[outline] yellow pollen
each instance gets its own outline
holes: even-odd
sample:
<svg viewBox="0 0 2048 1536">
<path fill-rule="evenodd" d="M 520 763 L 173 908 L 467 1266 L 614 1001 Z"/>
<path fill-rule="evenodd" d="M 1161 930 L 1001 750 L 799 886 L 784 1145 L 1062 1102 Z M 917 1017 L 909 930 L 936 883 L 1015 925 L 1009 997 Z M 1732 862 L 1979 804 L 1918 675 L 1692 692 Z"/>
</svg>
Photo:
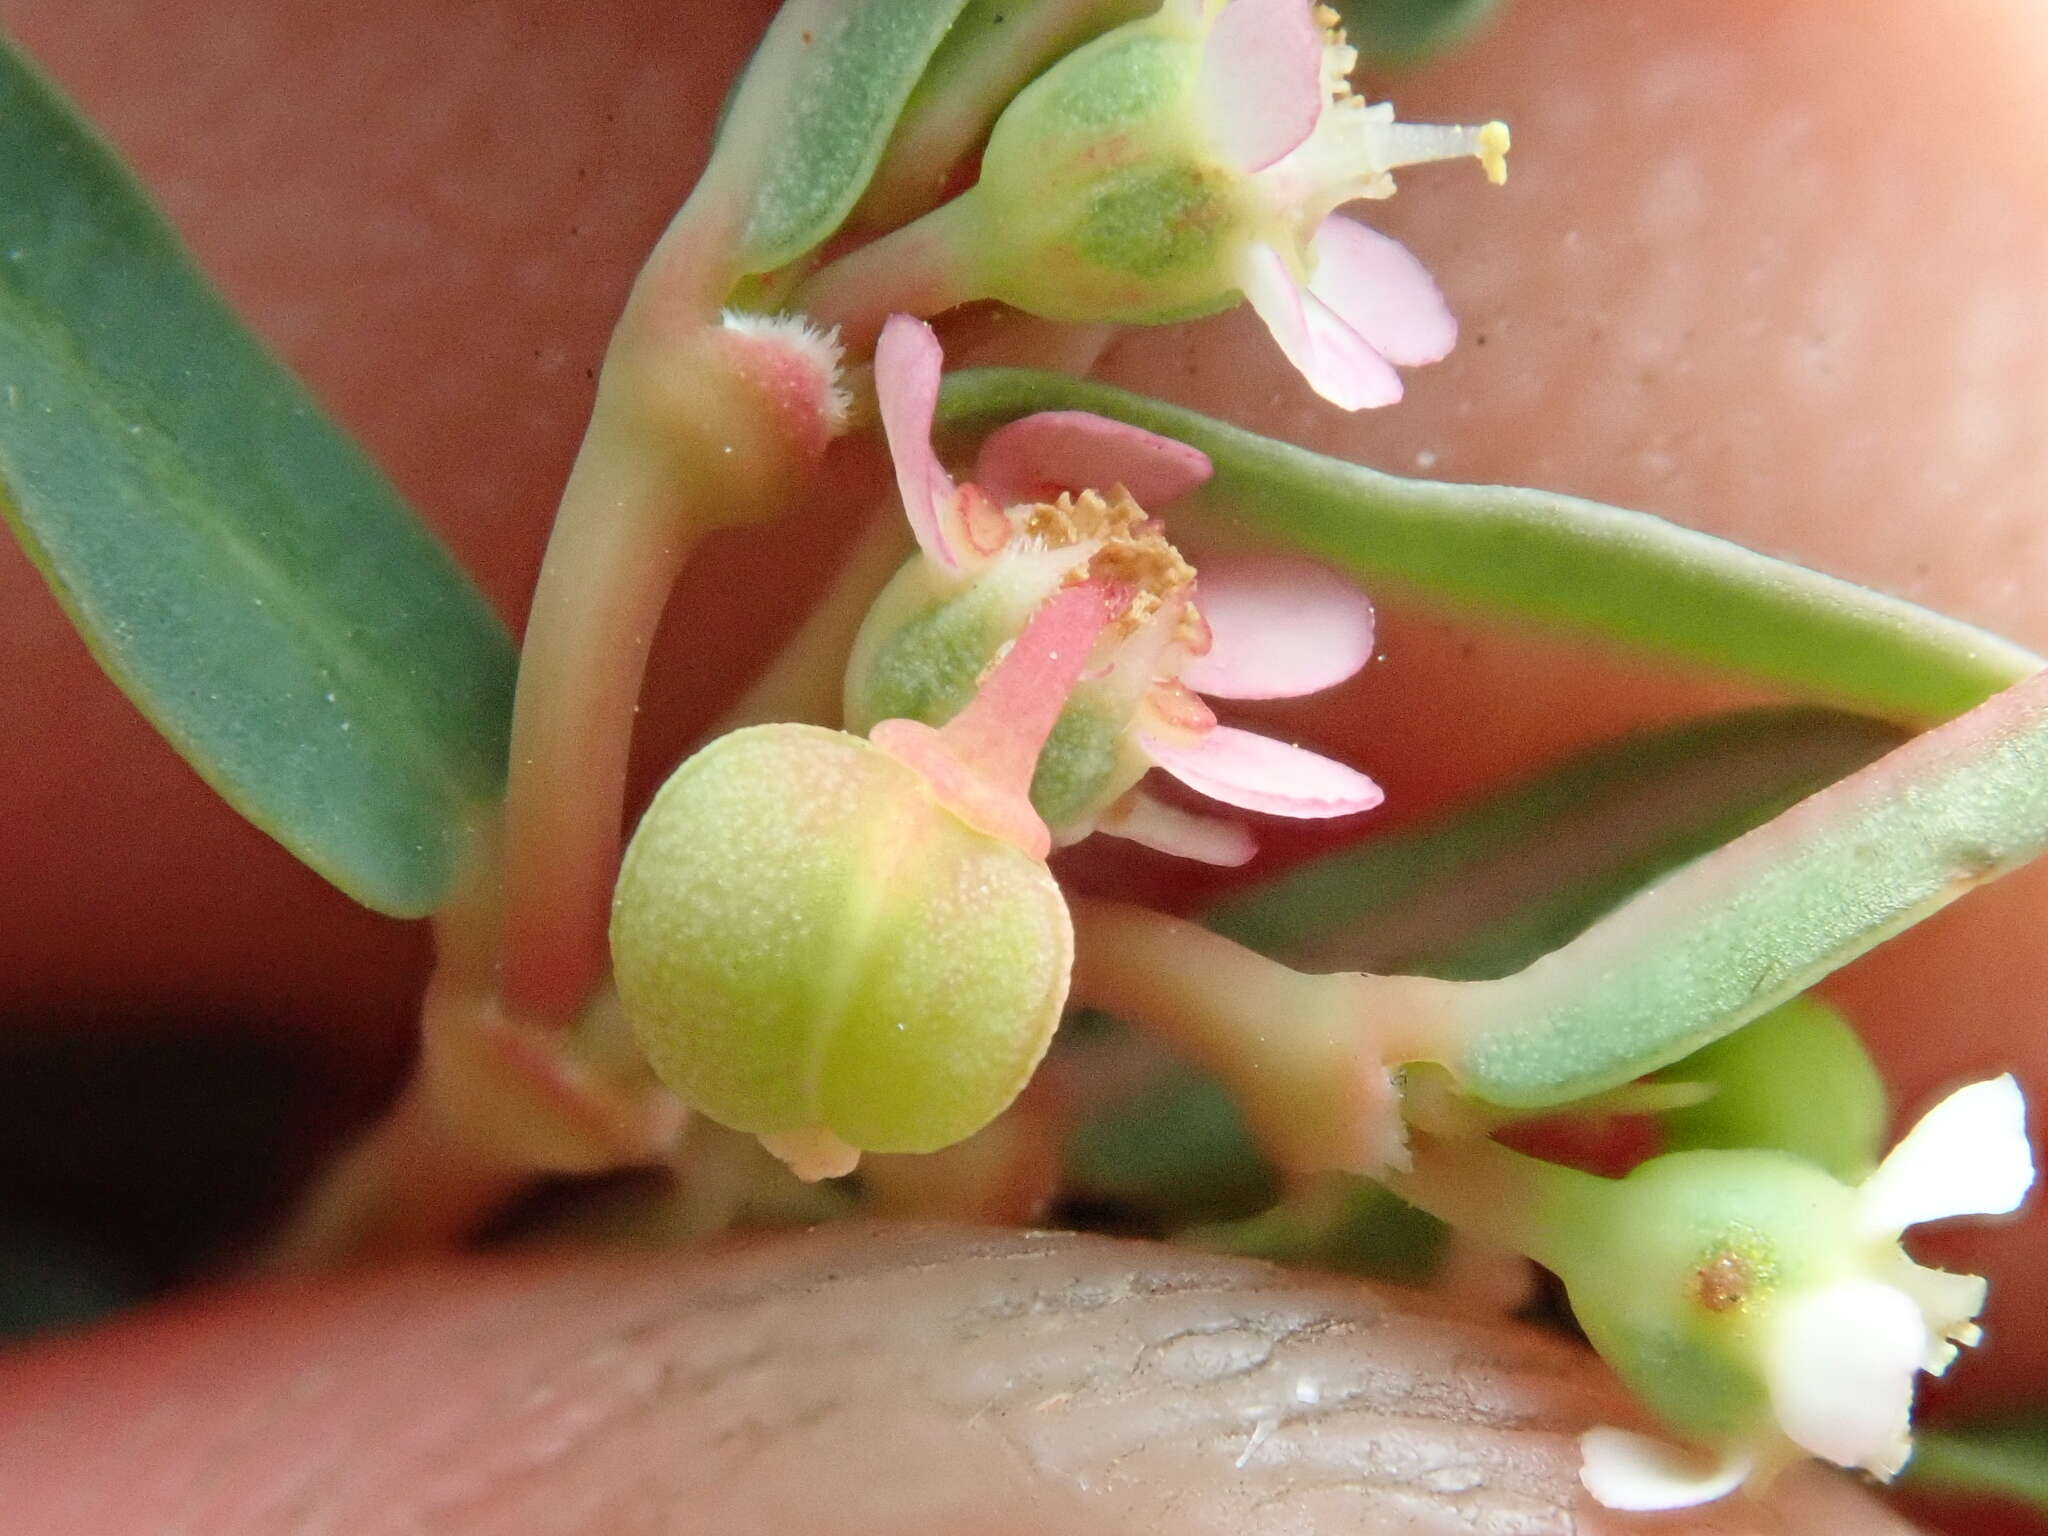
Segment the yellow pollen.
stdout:
<svg viewBox="0 0 2048 1536">
<path fill-rule="evenodd" d="M 1479 130 L 1478 145 L 1478 156 L 1488 181 L 1495 185 L 1503 185 L 1507 178 L 1506 158 L 1511 146 L 1511 136 L 1508 126 L 1503 122 L 1496 120 L 1486 124 Z"/>
<path fill-rule="evenodd" d="M 1328 4 L 1318 4 L 1313 11 L 1313 20 L 1323 33 L 1325 54 L 1338 56 L 1325 61 L 1326 83 L 1330 87 L 1332 103 L 1341 103 L 1355 98 L 1349 76 L 1350 70 L 1356 61 L 1356 54 L 1349 49 L 1347 35 L 1341 24 L 1342 16 Z"/>
<path fill-rule="evenodd" d="M 1107 498 L 1091 490 L 1024 509 L 1021 530 L 1052 549 L 1089 541 L 1101 545 L 1086 562 L 1068 575 L 1068 584 L 1093 581 L 1121 588 L 1131 597 L 1110 631 L 1120 638 L 1136 633 L 1171 603 L 1180 601 L 1183 624 L 1194 624 L 1181 597 L 1194 580 L 1195 570 L 1165 538 L 1158 525 L 1120 486 Z"/>
</svg>

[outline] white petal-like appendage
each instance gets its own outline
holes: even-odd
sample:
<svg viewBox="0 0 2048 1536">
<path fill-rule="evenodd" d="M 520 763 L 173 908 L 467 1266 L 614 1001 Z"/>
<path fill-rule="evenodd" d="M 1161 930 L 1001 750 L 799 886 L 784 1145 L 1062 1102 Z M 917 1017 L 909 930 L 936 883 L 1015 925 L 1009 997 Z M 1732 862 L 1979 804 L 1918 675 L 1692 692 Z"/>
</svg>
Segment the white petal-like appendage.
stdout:
<svg viewBox="0 0 2048 1536">
<path fill-rule="evenodd" d="M 1242 173 L 1257 172 L 1279 160 L 1309 138 L 1324 107 L 1322 35 L 1307 0 L 1232 0 L 1213 24 L 1205 43 L 1197 86 L 1201 118 L 1219 152 Z"/>
<path fill-rule="evenodd" d="M 1397 371 L 1329 307 L 1296 283 L 1279 252 L 1265 245 L 1250 248 L 1239 274 L 1244 292 L 1287 358 L 1317 394 L 1346 410 L 1370 409 L 1392 404 L 1402 397 L 1402 385 Z"/>
<path fill-rule="evenodd" d="M 1371 657 L 1376 629 L 1372 601 L 1344 578 L 1323 565 L 1297 557 L 1259 555 L 1219 558 L 1201 563 L 1194 602 L 1212 637 L 1211 649 L 1182 667 L 1181 680 L 1197 692 L 1227 699 L 1295 698 L 1331 687 L 1354 675 Z"/>
<path fill-rule="evenodd" d="M 1722 1498 L 1740 1486 L 1754 1468 L 1752 1458 L 1733 1453 L 1716 1462 L 1705 1462 L 1695 1453 L 1649 1437 L 1608 1426 L 1600 1426 L 1584 1432 L 1578 1439 L 1583 1457 L 1579 1480 L 1603 1506 L 1622 1511 L 1657 1511 L 1690 1508 Z"/>
<path fill-rule="evenodd" d="M 1974 1322 L 1985 1306 L 1989 1286 L 1984 1277 L 1929 1268 L 1902 1258 L 1888 1278 L 1915 1301 L 1927 1322 L 1931 1341 L 1922 1368 L 1930 1374 L 1942 1375 L 1953 1362 L 1960 1346 L 1974 1346 L 1981 1339 L 1981 1330 Z"/>
<path fill-rule="evenodd" d="M 1210 460 L 1200 449 L 1085 411 L 1057 411 L 1032 414 L 1000 427 L 985 440 L 977 460 L 975 481 L 1003 505 L 1049 501 L 1061 494 L 1093 489 L 1106 492 L 1121 484 L 1141 507 L 1153 513 L 1207 481 L 1213 472 Z"/>
<path fill-rule="evenodd" d="M 2034 1162 L 2026 1134 L 2024 1098 L 2015 1079 L 2010 1074 L 1957 1089 L 1927 1112 L 1860 1188 L 1857 1225 L 1866 1236 L 1896 1235 L 1913 1224 L 1961 1215 L 2002 1214 L 2018 1208 L 2034 1179 Z"/>
<path fill-rule="evenodd" d="M 1918 1303 L 1898 1288 L 1872 1280 L 1854 1279 L 1827 1285 L 1787 1299 L 1774 1308 L 1770 1320 L 1764 1373 L 1774 1414 L 1785 1434 L 1804 1450 L 1842 1466 L 1866 1468 L 1884 1478 L 1895 1474 L 1910 1455 L 1910 1418 L 1915 1378 L 1929 1352 L 1930 1332 Z"/>
<path fill-rule="evenodd" d="M 1406 367 L 1438 362 L 1454 348 L 1458 326 L 1433 279 L 1418 259 L 1400 243 L 1345 215 L 1332 213 L 1320 224 L 1311 245 L 1313 265 L 1308 288 L 1387 361 Z"/>
<path fill-rule="evenodd" d="M 1217 867 L 1236 868 L 1248 862 L 1257 852 L 1256 842 L 1247 828 L 1239 823 L 1191 814 L 1138 791 L 1127 795 L 1101 817 L 1095 830 L 1161 852 Z"/>
<path fill-rule="evenodd" d="M 1313 752 L 1243 730 L 1216 725 L 1191 744 L 1162 734 L 1141 735 L 1141 745 L 1153 762 L 1186 785 L 1209 798 L 1244 809 L 1297 819 L 1320 819 L 1356 813 L 1377 806 L 1384 797 L 1379 787 L 1362 773 Z"/>
<path fill-rule="evenodd" d="M 906 515 L 920 549 L 946 571 L 960 568 L 963 552 L 954 549 L 948 536 L 958 489 L 932 450 L 930 436 L 943 366 L 942 348 L 929 326 L 911 316 L 896 313 L 886 321 L 875 349 L 874 378 L 880 416 Z"/>
</svg>

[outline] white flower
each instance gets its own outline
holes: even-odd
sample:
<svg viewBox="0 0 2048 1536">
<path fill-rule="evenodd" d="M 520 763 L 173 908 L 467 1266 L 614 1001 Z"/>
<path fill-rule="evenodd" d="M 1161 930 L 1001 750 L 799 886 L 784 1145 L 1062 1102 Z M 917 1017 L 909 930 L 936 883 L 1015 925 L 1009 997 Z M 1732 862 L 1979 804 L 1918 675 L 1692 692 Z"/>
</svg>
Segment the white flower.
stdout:
<svg viewBox="0 0 2048 1536">
<path fill-rule="evenodd" d="M 1628 1511 L 1682 1508 L 1719 1498 L 1756 1473 L 1767 1474 L 1799 1452 L 1890 1479 L 1910 1456 L 1912 1399 L 1918 1373 L 1941 1374 L 1962 1348 L 1979 1342 L 1985 1280 L 1928 1268 L 1911 1261 L 1899 1244 L 1906 1227 L 1957 1216 L 2003 1214 L 2018 1208 L 2034 1179 L 2022 1092 L 2010 1074 L 1962 1088 L 1935 1105 L 1851 1195 L 1846 1251 L 1832 1276 L 1767 1298 L 1753 1362 L 1765 1386 L 1777 1442 L 1732 1445 L 1715 1461 L 1700 1460 L 1654 1439 L 1603 1426 L 1582 1436 L 1582 1482 L 1603 1505 Z"/>
<path fill-rule="evenodd" d="M 1441 360 L 1456 342 L 1456 323 L 1422 264 L 1403 245 L 1336 211 L 1344 203 L 1392 196 L 1396 168 L 1452 159 L 1477 157 L 1495 183 L 1505 180 L 1509 134 L 1504 124 L 1464 127 L 1399 123 L 1389 102 L 1368 104 L 1349 87 L 1357 53 L 1346 44 L 1333 11 L 1294 0 L 1170 0 L 1166 12 L 1203 34 L 1197 112 L 1218 154 L 1242 176 L 1254 234 L 1239 256 L 1238 285 L 1287 357 L 1317 394 L 1349 410 L 1382 406 L 1400 400 L 1403 386 L 1394 365 L 1415 366 Z"/>
</svg>

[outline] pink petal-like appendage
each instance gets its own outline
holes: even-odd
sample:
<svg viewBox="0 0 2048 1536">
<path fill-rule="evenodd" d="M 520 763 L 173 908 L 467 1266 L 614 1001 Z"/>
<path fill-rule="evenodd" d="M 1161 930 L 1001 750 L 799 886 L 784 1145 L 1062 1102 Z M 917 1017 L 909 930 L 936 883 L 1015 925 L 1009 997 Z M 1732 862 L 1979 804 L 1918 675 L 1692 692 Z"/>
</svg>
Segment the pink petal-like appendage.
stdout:
<svg viewBox="0 0 2048 1536">
<path fill-rule="evenodd" d="M 937 799 L 963 820 L 1041 860 L 1050 849 L 1050 832 L 1031 804 L 1029 791 L 1038 756 L 1101 634 L 1117 613 L 1107 593 L 1092 583 L 1062 588 L 1043 602 L 965 708 L 939 730 L 913 719 L 882 720 L 869 733 L 870 742 L 922 775 Z"/>
<path fill-rule="evenodd" d="M 1323 38 L 1307 0 L 1232 0 L 1213 24 L 1205 43 L 1197 88 L 1202 117 L 1219 151 L 1241 172 L 1254 174 L 1281 159 L 1309 138 L 1324 107 L 1322 75 Z"/>
<path fill-rule="evenodd" d="M 1240 274 L 1246 296 L 1288 359 L 1317 394 L 1346 410 L 1370 409 L 1399 401 L 1403 386 L 1394 368 L 1322 301 L 1297 285 L 1279 253 L 1269 246 L 1252 246 Z"/>
<path fill-rule="evenodd" d="M 1102 588 L 1091 582 L 1061 588 L 1041 603 L 1015 641 L 983 681 L 974 698 L 941 730 L 950 750 L 990 780 L 1027 795 L 1040 752 L 1103 631 L 1118 611 Z"/>
<path fill-rule="evenodd" d="M 875 349 L 874 374 L 879 413 L 908 521 L 921 551 L 948 571 L 960 568 L 964 551 L 954 549 L 952 539 L 957 488 L 931 448 L 931 432 L 943 365 L 942 347 L 928 325 L 910 315 L 894 314 L 886 321 Z"/>
<path fill-rule="evenodd" d="M 1371 658 L 1375 629 L 1372 600 L 1337 573 L 1315 562 L 1291 556 L 1257 555 L 1204 561 L 1199 571 L 1194 602 L 1212 637 L 1211 649 L 1182 666 L 1180 680 L 1199 693 L 1230 699 L 1262 699 L 1304 696 L 1337 685 L 1356 673 Z"/>
<path fill-rule="evenodd" d="M 1438 362 L 1454 348 L 1458 326 L 1433 279 L 1417 257 L 1399 242 L 1345 215 L 1332 213 L 1321 223 L 1311 243 L 1313 267 L 1308 289 L 1386 360 L 1405 367 Z"/>
<path fill-rule="evenodd" d="M 1058 411 L 1034 414 L 1006 424 L 987 437 L 976 460 L 976 482 L 1005 505 L 1054 500 L 1058 495 L 1092 489 L 1108 491 L 1120 483 L 1141 507 L 1153 512 L 1204 483 L 1214 471 L 1206 454 L 1190 446 L 1090 412 Z"/>
<path fill-rule="evenodd" d="M 1240 823 L 1195 815 L 1135 790 L 1118 801 L 1099 821 L 1095 830 L 1164 853 L 1219 867 L 1236 868 L 1248 862 L 1257 852 L 1256 842 L 1249 830 Z"/>
<path fill-rule="evenodd" d="M 1357 813 L 1381 804 L 1383 792 L 1373 781 L 1353 769 L 1304 749 L 1232 727 L 1217 726 L 1192 744 L 1150 731 L 1140 736 L 1141 745 L 1154 763 L 1203 796 L 1243 809 L 1297 819 L 1321 819 Z"/>
</svg>

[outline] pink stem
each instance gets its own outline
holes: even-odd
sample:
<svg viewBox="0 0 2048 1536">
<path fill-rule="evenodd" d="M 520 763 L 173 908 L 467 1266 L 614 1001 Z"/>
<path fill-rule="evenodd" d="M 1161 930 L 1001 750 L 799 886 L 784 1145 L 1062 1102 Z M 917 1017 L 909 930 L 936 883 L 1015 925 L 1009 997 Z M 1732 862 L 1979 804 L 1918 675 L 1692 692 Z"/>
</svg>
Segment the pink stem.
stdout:
<svg viewBox="0 0 2048 1536">
<path fill-rule="evenodd" d="M 661 476 L 641 464 L 616 481 L 620 458 L 587 445 L 575 468 L 545 560 L 529 620 L 513 716 L 504 844 L 505 902 L 500 985 L 514 1014 L 565 1022 L 573 1016 L 603 970 L 605 917 L 614 876 L 632 725 L 648 649 L 671 587 L 694 539 L 686 519 L 676 516 Z"/>
</svg>

